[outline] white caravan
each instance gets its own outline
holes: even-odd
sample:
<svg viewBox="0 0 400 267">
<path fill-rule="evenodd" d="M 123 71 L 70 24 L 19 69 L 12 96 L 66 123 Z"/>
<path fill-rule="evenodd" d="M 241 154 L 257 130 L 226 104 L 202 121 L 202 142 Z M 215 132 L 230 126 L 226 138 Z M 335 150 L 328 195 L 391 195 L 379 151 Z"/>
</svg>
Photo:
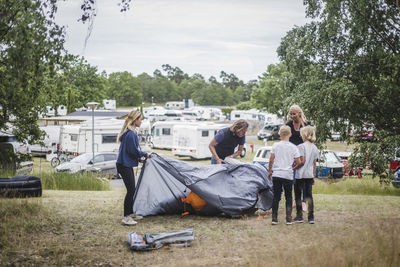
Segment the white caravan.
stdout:
<svg viewBox="0 0 400 267">
<path fill-rule="evenodd" d="M 262 113 L 254 109 L 249 109 L 251 110 L 235 110 L 231 111 L 231 118 L 230 116 L 231 121 L 236 121 L 240 119 L 243 119 L 247 121 L 257 121 L 264 122 L 265 120 L 265 115 Z"/>
<path fill-rule="evenodd" d="M 178 125 L 181 124 L 185 125 L 189 122 L 179 121 L 159 121 L 154 123 L 151 129 L 151 133 L 152 139 L 151 143 L 153 148 L 169 149 L 173 148 L 172 147 L 173 141 L 173 129 L 174 125 Z"/>
<path fill-rule="evenodd" d="M 218 124 L 210 122 L 197 123 L 193 122 L 179 125 L 175 125 L 173 128 L 173 142 L 172 151 L 173 155 L 182 156 L 189 156 L 196 159 L 211 158 L 211 153 L 209 149 L 209 144 L 214 137 L 218 130 L 219 130 L 227 126 L 223 124 Z"/>
<path fill-rule="evenodd" d="M 74 125 L 63 125 L 61 129 L 60 146 L 60 150 L 67 153 L 75 153 L 79 154 L 92 152 L 93 143 L 92 142 L 92 121 L 86 121 L 85 123 Z M 119 144 L 116 142 L 118 134 L 120 132 L 124 122 L 123 120 L 105 120 L 96 122 L 95 120 L 94 131 L 94 152 L 117 152 L 119 148 Z M 149 151 L 150 147 L 148 143 L 150 130 L 150 122 L 144 119 L 141 126 L 138 130 L 139 140 L 141 147 L 143 151 Z"/>
<path fill-rule="evenodd" d="M 40 130 L 45 131 L 45 136 L 40 140 L 45 144 L 43 145 L 39 144 L 35 144 L 31 145 L 31 153 L 35 155 L 42 155 L 51 154 L 51 153 L 56 151 L 59 147 L 60 141 L 60 136 L 61 126 L 59 125 L 49 125 L 45 126 L 39 126 Z"/>
</svg>

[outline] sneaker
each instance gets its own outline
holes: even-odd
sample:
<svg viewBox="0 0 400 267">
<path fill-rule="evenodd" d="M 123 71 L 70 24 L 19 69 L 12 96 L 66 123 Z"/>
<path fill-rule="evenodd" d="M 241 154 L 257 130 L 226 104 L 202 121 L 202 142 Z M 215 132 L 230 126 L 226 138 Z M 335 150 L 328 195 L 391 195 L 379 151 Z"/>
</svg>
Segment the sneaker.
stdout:
<svg viewBox="0 0 400 267">
<path fill-rule="evenodd" d="M 122 218 L 122 224 L 127 225 L 134 225 L 138 223 L 133 219 L 133 218 L 129 216 L 126 216 Z"/>
<path fill-rule="evenodd" d="M 296 216 L 293 220 L 294 223 L 303 223 L 303 218 L 302 217 L 298 217 Z"/>
<path fill-rule="evenodd" d="M 272 220 L 271 224 L 273 225 L 277 225 L 278 223 L 278 221 Z"/>
<path fill-rule="evenodd" d="M 292 225 L 292 221 L 286 221 L 286 225 Z"/>
<path fill-rule="evenodd" d="M 310 219 L 308 220 L 309 224 L 314 224 L 314 222 L 315 224 L 314 219 Z"/>
<path fill-rule="evenodd" d="M 138 215 L 133 213 L 134 214 L 131 214 L 128 216 L 135 220 L 138 220 L 143 219 L 143 216 Z"/>
</svg>

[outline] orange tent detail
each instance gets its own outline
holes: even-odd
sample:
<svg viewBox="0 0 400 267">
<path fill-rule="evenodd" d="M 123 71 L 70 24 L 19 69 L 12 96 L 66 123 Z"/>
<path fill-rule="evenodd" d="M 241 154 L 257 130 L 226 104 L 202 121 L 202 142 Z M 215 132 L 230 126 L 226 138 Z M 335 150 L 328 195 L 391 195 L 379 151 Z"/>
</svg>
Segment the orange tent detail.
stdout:
<svg viewBox="0 0 400 267">
<path fill-rule="evenodd" d="M 196 194 L 194 192 L 190 192 L 188 196 L 185 198 L 181 198 L 181 201 L 184 203 L 190 204 L 196 212 L 197 211 L 201 211 L 207 203 L 206 201 L 201 198 Z"/>
</svg>

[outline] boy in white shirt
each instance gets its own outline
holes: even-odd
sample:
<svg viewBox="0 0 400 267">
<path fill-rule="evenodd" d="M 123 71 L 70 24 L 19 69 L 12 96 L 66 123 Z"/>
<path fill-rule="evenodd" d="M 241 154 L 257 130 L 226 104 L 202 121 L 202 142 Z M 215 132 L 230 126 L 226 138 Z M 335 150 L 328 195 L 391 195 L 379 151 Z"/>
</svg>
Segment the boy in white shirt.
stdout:
<svg viewBox="0 0 400 267">
<path fill-rule="evenodd" d="M 285 193 L 286 209 L 286 224 L 288 225 L 292 224 L 292 197 L 293 175 L 293 170 L 294 170 L 300 167 L 300 156 L 298 148 L 293 144 L 288 141 L 291 135 L 291 130 L 289 126 L 282 126 L 279 131 L 281 141 L 273 144 L 269 161 L 268 176 L 269 181 L 272 177 L 273 187 L 273 194 L 274 192 L 272 207 L 272 225 L 276 225 L 278 222 L 278 214 L 279 202 L 281 198 L 282 190 L 283 189 Z M 296 165 L 292 168 L 294 162 Z"/>
<path fill-rule="evenodd" d="M 310 126 L 305 127 L 301 128 L 300 133 L 304 143 L 298 145 L 298 147 L 300 154 L 301 167 L 296 171 L 296 182 L 294 187 L 296 206 L 296 216 L 293 222 L 302 223 L 303 221 L 303 212 L 302 207 L 301 194 L 303 189 L 305 190 L 305 194 L 308 205 L 308 221 L 310 224 L 314 224 L 314 209 L 312 191 L 312 186 L 314 183 L 314 177 L 316 177 L 316 162 L 319 156 L 319 152 L 317 148 L 314 143 L 316 139 L 314 127 Z"/>
</svg>

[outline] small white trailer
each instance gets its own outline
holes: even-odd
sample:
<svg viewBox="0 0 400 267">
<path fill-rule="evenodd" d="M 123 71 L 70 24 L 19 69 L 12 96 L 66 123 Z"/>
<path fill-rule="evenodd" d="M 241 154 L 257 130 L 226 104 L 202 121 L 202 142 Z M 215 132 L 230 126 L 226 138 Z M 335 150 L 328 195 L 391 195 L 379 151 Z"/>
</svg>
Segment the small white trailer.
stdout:
<svg viewBox="0 0 400 267">
<path fill-rule="evenodd" d="M 61 129 L 60 146 L 61 152 L 70 153 L 79 154 L 93 152 L 92 131 L 92 121 L 88 121 L 84 123 L 75 125 L 63 125 Z M 119 144 L 117 142 L 117 137 L 121 130 L 124 122 L 123 120 L 102 120 L 104 121 L 95 122 L 93 135 L 94 137 L 94 152 L 117 152 L 119 148 Z M 149 139 L 150 127 L 150 122 L 143 119 L 141 127 L 138 130 L 139 140 L 142 151 L 147 151 L 151 148 L 147 143 Z"/>
<path fill-rule="evenodd" d="M 39 144 L 35 144 L 31 145 L 31 152 L 33 155 L 37 155 L 42 156 L 48 154 L 50 154 L 58 149 L 60 142 L 60 136 L 61 126 L 59 125 L 48 125 L 46 126 L 39 126 L 40 130 L 44 131 L 45 133 L 44 137 L 40 140 L 45 144 L 43 145 Z"/>
<path fill-rule="evenodd" d="M 220 124 L 209 122 L 199 122 L 195 123 L 189 123 L 178 125 L 173 126 L 173 142 L 172 151 L 173 155 L 182 156 L 188 156 L 196 159 L 211 158 L 211 153 L 209 149 L 209 144 L 214 137 L 217 131 L 228 126 L 224 124 Z"/>
<path fill-rule="evenodd" d="M 153 125 L 151 129 L 152 142 L 152 147 L 156 148 L 167 149 L 171 149 L 173 144 L 173 127 L 176 125 L 184 125 L 188 123 L 189 122 L 181 121 L 158 121 L 153 124 Z"/>
</svg>

